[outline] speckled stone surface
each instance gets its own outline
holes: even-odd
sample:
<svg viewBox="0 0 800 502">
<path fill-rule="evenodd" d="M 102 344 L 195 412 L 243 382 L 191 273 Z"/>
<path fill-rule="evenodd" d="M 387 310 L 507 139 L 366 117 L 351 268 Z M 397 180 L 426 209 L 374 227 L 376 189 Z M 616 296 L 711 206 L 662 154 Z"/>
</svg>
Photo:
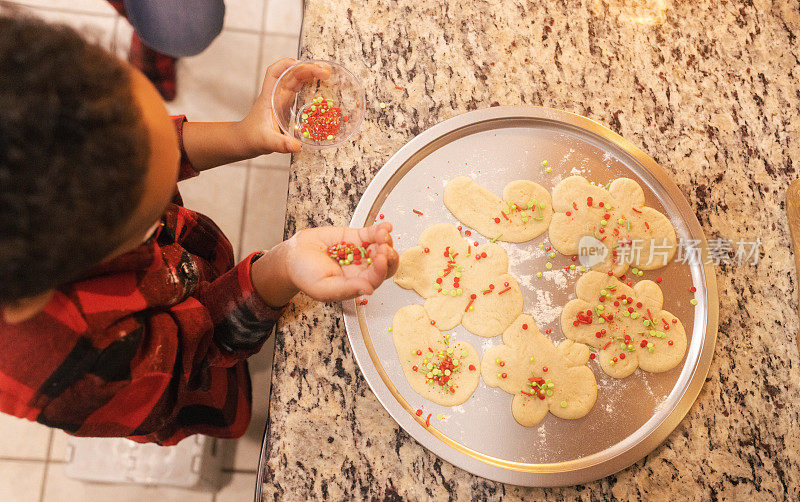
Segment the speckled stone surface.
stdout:
<svg viewBox="0 0 800 502">
<path fill-rule="evenodd" d="M 695 210 L 708 238 L 762 238 L 762 257 L 758 267 L 719 267 L 720 327 L 714 359 L 704 389 L 685 419 L 659 448 L 627 470 L 588 485 L 545 490 L 519 488 L 478 478 L 435 457 L 399 428 L 374 397 L 355 364 L 346 337 L 340 305 L 315 304 L 301 296 L 286 315 L 278 333 L 273 380 L 265 499 L 305 500 L 309 499 L 506 500 L 622 499 L 673 500 L 798 500 L 800 496 L 800 376 L 795 338 L 799 327 L 796 306 L 797 286 L 785 213 L 785 188 L 800 166 L 800 4 L 794 1 L 656 0 L 637 11 L 621 0 L 369 0 L 307 0 L 300 56 L 339 60 L 365 80 L 369 105 L 360 138 L 341 148 L 319 154 L 305 152 L 294 158 L 289 189 L 287 235 L 300 228 L 328 224 L 346 225 L 363 191 L 382 164 L 414 135 L 451 116 L 492 105 L 541 105 L 571 111 L 600 121 L 649 153 L 673 178 Z"/>
</svg>

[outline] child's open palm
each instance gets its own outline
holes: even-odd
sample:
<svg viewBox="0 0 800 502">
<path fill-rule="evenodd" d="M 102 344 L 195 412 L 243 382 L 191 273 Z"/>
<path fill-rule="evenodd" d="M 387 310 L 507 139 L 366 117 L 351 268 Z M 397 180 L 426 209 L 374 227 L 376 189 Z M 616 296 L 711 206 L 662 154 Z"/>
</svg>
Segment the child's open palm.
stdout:
<svg viewBox="0 0 800 502">
<path fill-rule="evenodd" d="M 325 227 L 303 230 L 287 241 L 287 274 L 296 287 L 314 299 L 322 301 L 333 301 L 347 299 L 370 294 L 386 279 L 392 276 L 397 269 L 398 255 L 393 248 L 390 234 L 392 227 L 388 222 L 364 228 Z M 369 252 L 372 264 L 363 259 L 362 264 L 340 265 L 327 254 L 328 247 L 343 242 L 352 243 L 356 246 L 364 246 Z"/>
</svg>

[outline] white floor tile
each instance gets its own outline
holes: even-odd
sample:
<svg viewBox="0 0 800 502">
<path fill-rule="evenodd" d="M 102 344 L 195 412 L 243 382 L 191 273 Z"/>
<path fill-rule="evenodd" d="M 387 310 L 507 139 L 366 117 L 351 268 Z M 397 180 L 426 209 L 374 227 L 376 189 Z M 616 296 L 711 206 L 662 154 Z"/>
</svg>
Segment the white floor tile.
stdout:
<svg viewBox="0 0 800 502">
<path fill-rule="evenodd" d="M 225 0 L 226 11 L 224 22 L 224 28 L 244 29 L 258 31 L 262 30 L 262 23 L 264 8 L 264 0 Z"/>
<path fill-rule="evenodd" d="M 270 169 L 251 167 L 249 183 L 247 189 L 247 202 L 245 210 L 241 249 L 243 256 L 258 250 L 268 249 L 283 240 L 283 235 L 288 187 L 288 171 L 280 169 Z"/>
<path fill-rule="evenodd" d="M 41 461 L 0 461 L 0 499 L 4 502 L 37 502 L 39 500 L 44 473 L 45 462 Z"/>
<path fill-rule="evenodd" d="M 116 15 L 116 11 L 106 0 L 11 0 L 13 3 L 46 9 L 54 9 L 111 16 Z"/>
<path fill-rule="evenodd" d="M 221 489 L 216 496 L 215 502 L 239 502 L 252 500 L 254 496 L 255 490 L 256 474 L 244 473 L 233 473 L 231 482 Z"/>
<path fill-rule="evenodd" d="M 36 459 L 43 460 L 47 459 L 47 452 L 51 434 L 51 429 L 35 422 L 0 413 L 0 428 L 3 432 L 0 438 L 0 458 Z"/>
<path fill-rule="evenodd" d="M 278 33 L 292 35 L 299 35 L 303 17 L 303 13 L 302 0 L 267 0 L 266 25 L 264 30 L 268 33 Z"/>
<path fill-rule="evenodd" d="M 180 182 L 179 187 L 185 206 L 190 209 L 204 214 L 209 217 L 220 227 L 232 244 L 235 257 L 239 249 L 247 168 L 247 164 L 232 164 L 201 172 L 199 176 Z"/>
<path fill-rule="evenodd" d="M 253 400 L 251 421 L 244 436 L 236 440 L 223 440 L 223 448 L 228 449 L 223 467 L 239 471 L 256 471 L 258 467 L 258 462 L 263 435 L 267 417 L 274 348 L 274 338 L 271 337 L 259 353 L 250 357 L 248 361 L 251 375 Z"/>
<path fill-rule="evenodd" d="M 147 501 L 170 502 L 213 502 L 213 493 L 166 487 L 151 487 L 139 485 L 87 483 L 67 477 L 65 473 L 65 464 L 51 464 L 48 471 L 43 501 L 48 502 L 79 501 L 88 502 L 112 501 L 117 502 L 140 502 Z"/>
<path fill-rule="evenodd" d="M 102 16 L 70 12 L 39 9 L 32 9 L 33 14 L 50 23 L 65 24 L 70 26 L 79 32 L 88 41 L 95 43 L 107 49 L 111 49 L 115 25 L 117 21 L 117 17 L 113 16 Z"/>
<path fill-rule="evenodd" d="M 186 114 L 190 121 L 229 121 L 242 119 L 249 110 L 255 98 L 255 82 L 258 65 L 258 46 L 260 34 L 224 31 L 201 55 L 181 59 L 178 64 L 177 73 L 177 99 L 167 105 L 168 110 L 175 114 Z"/>
</svg>

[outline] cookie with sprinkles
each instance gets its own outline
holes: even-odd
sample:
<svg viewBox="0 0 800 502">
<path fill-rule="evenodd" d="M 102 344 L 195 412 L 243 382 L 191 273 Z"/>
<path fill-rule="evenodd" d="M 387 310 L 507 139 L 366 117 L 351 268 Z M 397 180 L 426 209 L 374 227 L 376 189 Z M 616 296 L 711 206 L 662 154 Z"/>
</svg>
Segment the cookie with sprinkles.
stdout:
<svg viewBox="0 0 800 502">
<path fill-rule="evenodd" d="M 463 341 L 451 341 L 449 335 L 441 333 L 433 324 L 421 305 L 410 305 L 400 309 L 394 316 L 392 327 L 392 335 L 405 376 L 413 389 L 424 398 L 444 406 L 456 406 L 466 401 L 474 392 L 478 384 L 480 372 L 479 358 L 473 346 Z"/>
<path fill-rule="evenodd" d="M 608 251 L 602 261 L 593 265 L 592 269 L 611 273 L 616 276 L 624 274 L 629 266 L 644 270 L 651 270 L 665 266 L 674 257 L 677 247 L 676 233 L 669 219 L 659 211 L 645 205 L 644 192 L 637 182 L 628 178 L 619 178 L 605 186 L 592 184 L 581 176 L 571 176 L 559 182 L 553 190 L 552 198 L 555 212 L 549 226 L 549 239 L 556 250 L 565 255 L 578 255 L 587 238 L 593 246 L 604 246 Z"/>
<path fill-rule="evenodd" d="M 567 340 L 555 346 L 552 341 L 540 332 L 530 315 L 522 314 L 503 333 L 503 344 L 491 348 L 484 354 L 481 364 L 481 375 L 488 386 L 497 387 L 514 396 L 512 403 L 512 413 L 516 421 L 523 426 L 530 427 L 537 425 L 549 412 L 560 418 L 575 419 L 585 416 L 594 405 L 597 395 L 597 384 L 593 373 L 586 365 L 590 357 L 590 351 L 586 345 Z"/>
<path fill-rule="evenodd" d="M 487 238 L 516 243 L 528 241 L 547 231 L 553 212 L 550 194 L 544 187 L 528 180 L 518 180 L 508 183 L 503 190 L 502 199 L 470 178 L 462 176 L 449 180 L 445 187 L 443 195 L 444 204 L 451 213 L 464 224 L 474 229 Z"/>
<path fill-rule="evenodd" d="M 425 229 L 420 236 L 417 245 L 403 252 L 400 257 L 398 270 L 394 277 L 395 283 L 406 289 L 412 289 L 425 299 L 425 310 L 439 329 L 448 330 L 462 323 L 466 329 L 479 336 L 492 337 L 501 334 L 522 311 L 523 305 L 522 294 L 517 280 L 508 273 L 508 255 L 502 247 L 491 242 L 475 247 L 465 240 L 457 228 L 444 222 Z"/>
<path fill-rule="evenodd" d="M 597 359 L 602 369 L 613 378 L 626 378 L 638 368 L 648 372 L 658 373 L 672 369 L 682 361 L 687 347 L 687 339 L 684 327 L 678 318 L 663 308 L 663 292 L 655 282 L 647 280 L 640 281 L 631 288 L 617 279 L 601 272 L 591 271 L 583 275 L 576 283 L 577 298 L 568 302 L 562 311 L 561 318 L 562 330 L 567 338 L 594 347 L 597 351 Z"/>
</svg>

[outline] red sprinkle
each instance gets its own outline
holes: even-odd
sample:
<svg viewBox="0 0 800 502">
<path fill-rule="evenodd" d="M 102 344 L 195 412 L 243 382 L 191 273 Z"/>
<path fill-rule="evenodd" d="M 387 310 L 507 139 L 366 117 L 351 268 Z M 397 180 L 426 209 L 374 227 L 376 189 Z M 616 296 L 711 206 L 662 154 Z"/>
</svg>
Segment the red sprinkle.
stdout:
<svg viewBox="0 0 800 502">
<path fill-rule="evenodd" d="M 671 340 L 669 340 L 668 343 L 669 346 L 672 346 L 673 345 L 673 341 Z"/>
<path fill-rule="evenodd" d="M 500 218 L 495 217 L 494 220 L 495 223 L 499 224 L 500 222 Z"/>
<path fill-rule="evenodd" d="M 483 258 L 486 258 L 487 257 L 487 253 L 485 252 L 483 252 L 479 255 Z"/>
<path fill-rule="evenodd" d="M 637 213 L 641 213 L 643 212 L 634 207 L 632 207 L 632 210 Z"/>
<path fill-rule="evenodd" d="M 430 251 L 430 249 L 426 247 L 425 249 L 424 247 L 424 253 L 429 253 Z"/>
<path fill-rule="evenodd" d="M 416 372 L 417 370 L 418 372 L 418 368 L 415 364 L 413 367 L 412 365 L 412 370 Z"/>
<path fill-rule="evenodd" d="M 501 376 L 503 379 L 507 378 L 507 374 L 506 373 L 502 373 Z"/>
<path fill-rule="evenodd" d="M 363 305 L 362 306 L 367 304 L 368 302 L 368 300 L 366 299 L 362 299 L 359 303 L 359 305 Z"/>
<path fill-rule="evenodd" d="M 647 342 L 646 340 L 642 340 L 640 344 L 641 349 L 642 348 L 646 348 L 647 344 Z"/>
<path fill-rule="evenodd" d="M 553 331 L 549 328 L 547 328 L 546 331 L 547 334 L 549 334 Z"/>
<path fill-rule="evenodd" d="M 533 394 L 529 393 L 524 390 L 521 390 L 520 392 L 525 395 L 529 396 L 530 397 L 534 397 Z"/>
<path fill-rule="evenodd" d="M 625 355 L 624 353 L 620 353 L 619 358 L 624 360 L 625 359 Z"/>
<path fill-rule="evenodd" d="M 696 288 L 693 286 L 689 288 L 690 292 L 694 293 L 695 291 L 696 293 Z"/>
<path fill-rule="evenodd" d="M 421 409 L 417 409 L 416 411 L 416 415 L 419 416 L 421 416 L 423 412 Z"/>
<path fill-rule="evenodd" d="M 429 427 L 430 425 L 430 419 L 432 415 L 430 412 L 426 419 L 426 427 Z"/>
<path fill-rule="evenodd" d="M 498 294 L 502 294 L 510 290 L 512 288 L 508 287 L 503 290 L 499 292 L 498 293 Z"/>
<path fill-rule="evenodd" d="M 466 236 L 471 236 L 471 231 L 469 230 L 467 230 L 464 232 Z"/>
<path fill-rule="evenodd" d="M 657 283 L 661 283 L 662 282 L 662 278 L 663 277 L 659 276 L 655 278 Z"/>
<path fill-rule="evenodd" d="M 395 85 L 395 89 L 399 90 L 403 90 L 403 87 L 402 87 Z"/>
<path fill-rule="evenodd" d="M 590 353 L 590 359 L 595 359 L 596 356 L 595 353 Z"/>
<path fill-rule="evenodd" d="M 527 324 L 523 324 L 522 327 L 523 330 L 527 330 L 528 329 L 528 325 Z"/>
<path fill-rule="evenodd" d="M 435 325 L 435 320 L 431 320 L 430 323 L 431 325 Z"/>
<path fill-rule="evenodd" d="M 414 213 L 421 216 L 422 215 L 424 214 L 422 212 L 415 209 L 412 209 L 413 213 Z"/>
<path fill-rule="evenodd" d="M 475 371 L 476 369 L 476 367 L 472 364 L 470 364 L 469 367 L 468 367 L 470 371 Z"/>
<path fill-rule="evenodd" d="M 543 372 L 547 372 L 548 370 L 548 368 L 546 367 L 544 367 L 542 368 Z"/>
<path fill-rule="evenodd" d="M 568 210 L 565 214 L 567 215 L 565 216 L 569 216 L 567 217 L 571 216 L 571 212 L 569 211 Z"/>
<path fill-rule="evenodd" d="M 593 201 L 592 197 L 587 197 L 587 206 L 592 206 L 593 202 Z"/>
</svg>

